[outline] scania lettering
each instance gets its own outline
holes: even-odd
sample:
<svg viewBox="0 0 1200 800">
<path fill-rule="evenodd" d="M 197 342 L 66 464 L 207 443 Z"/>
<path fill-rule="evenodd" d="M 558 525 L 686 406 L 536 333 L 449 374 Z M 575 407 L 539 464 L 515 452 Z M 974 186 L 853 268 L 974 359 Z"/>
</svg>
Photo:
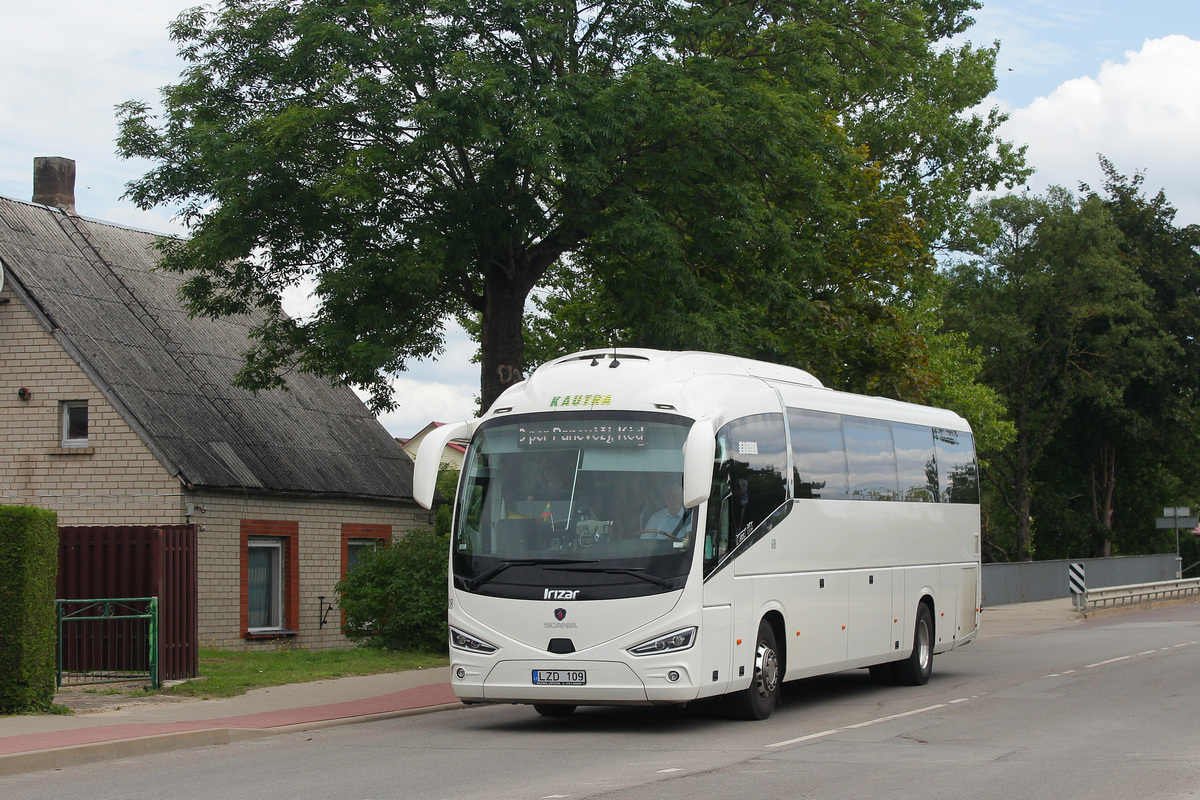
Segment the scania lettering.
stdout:
<svg viewBox="0 0 1200 800">
<path fill-rule="evenodd" d="M 968 422 L 951 411 L 829 390 L 803 370 L 707 353 L 612 349 L 579 353 L 549 362 L 503 394 L 482 418 L 443 426 L 427 435 L 417 454 L 413 494 L 427 508 L 434 504 L 436 474 L 449 441 L 469 443 L 454 505 L 449 577 L 452 686 L 461 700 L 479 703 L 526 703 L 545 715 L 569 714 L 579 705 L 681 704 L 723 695 L 739 716 L 763 720 L 776 706 L 782 681 L 862 667 L 881 682 L 918 685 L 929 681 L 935 656 L 964 645 L 977 636 L 980 600 L 979 474 Z"/>
</svg>

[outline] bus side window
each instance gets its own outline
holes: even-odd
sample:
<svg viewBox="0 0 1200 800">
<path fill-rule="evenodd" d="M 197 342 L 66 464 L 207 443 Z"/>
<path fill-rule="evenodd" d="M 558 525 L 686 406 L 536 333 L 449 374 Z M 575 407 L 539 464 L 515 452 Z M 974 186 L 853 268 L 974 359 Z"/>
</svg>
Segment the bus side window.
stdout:
<svg viewBox="0 0 1200 800">
<path fill-rule="evenodd" d="M 708 523 L 706 527 L 704 561 L 705 559 L 705 574 L 710 573 L 729 551 L 730 516 L 733 499 L 728 471 L 725 467 L 727 462 L 722 461 L 718 462 L 714 470 L 714 477 L 708 505 Z"/>
<path fill-rule="evenodd" d="M 788 422 L 790 427 L 794 469 L 794 491 L 796 499 L 849 499 L 845 448 L 840 414 L 788 408 Z"/>
<path fill-rule="evenodd" d="M 888 422 L 856 417 L 843 417 L 842 422 L 846 445 L 848 470 L 850 479 L 850 497 L 855 500 L 890 501 L 899 499 L 896 459 L 891 427 Z"/>
<path fill-rule="evenodd" d="M 937 466 L 934 455 L 933 431 L 930 427 L 893 422 L 891 427 L 894 440 L 899 481 L 899 499 L 910 502 L 935 502 L 939 501 Z"/>
<path fill-rule="evenodd" d="M 970 433 L 943 429 L 933 429 L 941 498 L 942 502 L 975 504 L 979 503 L 978 472 L 973 443 L 973 438 Z"/>
<path fill-rule="evenodd" d="M 786 472 L 787 468 L 786 439 L 782 413 L 754 415 L 730 422 L 718 432 L 718 448 L 723 458 L 714 476 L 714 488 L 719 480 L 727 488 L 722 494 L 719 510 L 721 517 L 719 524 L 727 526 L 728 548 L 733 549 L 773 515 L 787 500 Z"/>
</svg>

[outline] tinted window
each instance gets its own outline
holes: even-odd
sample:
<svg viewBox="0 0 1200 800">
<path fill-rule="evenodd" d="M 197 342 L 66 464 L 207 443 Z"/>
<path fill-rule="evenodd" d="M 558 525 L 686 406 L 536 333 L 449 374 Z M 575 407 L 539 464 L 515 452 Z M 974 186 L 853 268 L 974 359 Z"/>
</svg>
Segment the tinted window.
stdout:
<svg viewBox="0 0 1200 800">
<path fill-rule="evenodd" d="M 979 504 L 978 471 L 973 444 L 973 438 L 971 433 L 941 429 L 933 429 L 938 469 L 938 483 L 940 490 L 940 497 L 943 502 Z"/>
<path fill-rule="evenodd" d="M 709 507 L 709 521 L 705 546 L 706 568 L 711 569 L 723 556 L 749 537 L 765 521 L 778 519 L 771 516 L 786 501 L 786 441 L 782 414 L 765 414 L 744 418 L 727 424 L 717 433 L 717 458 Z"/>
<path fill-rule="evenodd" d="M 843 417 L 843 433 L 846 445 L 851 498 L 861 500 L 895 500 L 898 496 L 896 464 L 890 423 L 860 418 Z"/>
<path fill-rule="evenodd" d="M 892 423 L 892 432 L 895 449 L 900 499 L 911 502 L 936 502 L 938 498 L 938 482 L 937 465 L 934 455 L 933 429 L 922 426 L 897 423 Z"/>
<path fill-rule="evenodd" d="M 824 499 L 849 499 L 845 450 L 840 415 L 824 412 L 789 409 L 788 413 L 795 474 L 795 498 Z"/>
</svg>

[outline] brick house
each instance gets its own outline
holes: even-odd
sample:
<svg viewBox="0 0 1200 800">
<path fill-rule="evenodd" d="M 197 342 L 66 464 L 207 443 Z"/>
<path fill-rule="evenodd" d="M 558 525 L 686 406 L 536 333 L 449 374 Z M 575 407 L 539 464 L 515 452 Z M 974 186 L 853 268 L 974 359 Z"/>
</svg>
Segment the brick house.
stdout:
<svg viewBox="0 0 1200 800">
<path fill-rule="evenodd" d="M 33 204 L 0 197 L 0 503 L 37 505 L 57 511 L 62 526 L 196 524 L 198 528 L 198 630 L 201 644 L 222 647 L 279 645 L 278 639 L 315 649 L 347 645 L 336 610 L 336 584 L 362 548 L 432 522 L 430 514 L 412 501 L 412 461 L 351 390 L 312 375 L 288 374 L 287 390 L 253 393 L 230 386 L 255 320 L 189 318 L 176 301 L 182 277 L 156 270 L 156 235 L 81 217 L 74 212 L 74 163 L 64 159 L 37 159 Z"/>
</svg>

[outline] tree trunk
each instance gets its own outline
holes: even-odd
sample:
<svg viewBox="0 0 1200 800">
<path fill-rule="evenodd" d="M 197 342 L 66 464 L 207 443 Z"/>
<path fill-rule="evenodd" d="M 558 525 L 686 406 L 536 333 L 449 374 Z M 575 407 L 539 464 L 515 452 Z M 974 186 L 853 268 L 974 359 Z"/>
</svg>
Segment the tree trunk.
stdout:
<svg viewBox="0 0 1200 800">
<path fill-rule="evenodd" d="M 1091 469 L 1091 481 L 1092 503 L 1096 534 L 1093 551 L 1094 557 L 1107 557 L 1111 555 L 1112 531 L 1114 514 L 1113 501 L 1116 482 L 1116 448 L 1110 445 L 1102 444 L 1097 447 L 1093 454 Z"/>
<path fill-rule="evenodd" d="M 481 406 L 485 412 L 506 388 L 523 380 L 522 365 L 524 353 L 523 320 L 525 303 L 532 285 L 524 281 L 511 279 L 502 269 L 492 269 L 486 274 L 484 289 L 484 309 L 482 314 L 480 335 L 481 357 Z"/>
<path fill-rule="evenodd" d="M 1015 515 L 1016 561 L 1021 562 L 1027 562 L 1032 560 L 1032 518 L 1031 514 L 1032 498 L 1028 477 L 1028 469 L 1016 476 L 1013 507 Z"/>
<path fill-rule="evenodd" d="M 1010 506 L 1014 515 L 1016 547 L 1015 560 L 1019 562 L 1027 562 L 1032 560 L 1032 517 L 1031 512 L 1033 496 L 1030 476 L 1035 459 L 1031 452 L 1033 445 L 1027 423 L 1027 416 L 1024 409 L 1018 409 L 1015 419 L 1017 426 L 1017 436 L 1014 446 L 1014 457 L 1012 463 L 1012 476 L 1013 498 Z"/>
</svg>

